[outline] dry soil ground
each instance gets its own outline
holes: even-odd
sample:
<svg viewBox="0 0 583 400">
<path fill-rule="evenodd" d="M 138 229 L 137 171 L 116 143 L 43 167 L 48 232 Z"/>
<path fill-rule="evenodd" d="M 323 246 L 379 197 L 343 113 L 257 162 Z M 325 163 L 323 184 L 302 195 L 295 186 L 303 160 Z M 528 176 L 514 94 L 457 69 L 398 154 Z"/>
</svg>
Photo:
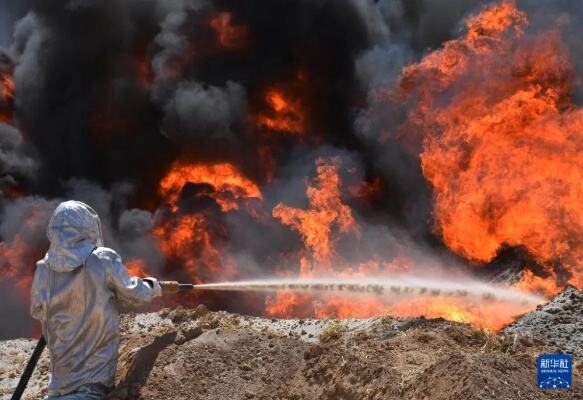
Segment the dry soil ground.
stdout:
<svg viewBox="0 0 583 400">
<path fill-rule="evenodd" d="M 583 370 L 580 345 L 583 326 L 581 311 L 583 296 L 573 288 L 560 297 L 518 321 L 504 334 L 488 334 L 465 325 L 442 320 L 408 319 L 385 317 L 360 320 L 272 320 L 218 312 L 208 312 L 205 308 L 164 310 L 158 313 L 126 315 L 122 321 L 123 336 L 118 377 L 119 385 L 111 398 L 170 399 L 369 399 L 437 400 L 510 399 L 514 400 L 583 399 Z M 568 390 L 542 391 L 536 387 L 536 355 L 545 352 L 563 351 L 577 353 L 573 387 Z M 7 400 L 35 343 L 30 340 L 21 339 L 3 342 L 0 346 L 0 398 Z M 34 399 L 42 397 L 47 381 L 48 364 L 45 353 L 25 398 Z M 538 335 L 538 325 L 551 327 L 557 331 Z M 561 322 L 568 326 L 561 331 Z"/>
</svg>

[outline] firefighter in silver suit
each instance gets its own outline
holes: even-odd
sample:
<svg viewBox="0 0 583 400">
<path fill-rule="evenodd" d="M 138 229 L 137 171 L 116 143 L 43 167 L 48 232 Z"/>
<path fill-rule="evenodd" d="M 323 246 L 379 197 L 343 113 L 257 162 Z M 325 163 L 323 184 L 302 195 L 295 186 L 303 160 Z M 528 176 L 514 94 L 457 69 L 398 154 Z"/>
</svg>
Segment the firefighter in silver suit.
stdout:
<svg viewBox="0 0 583 400">
<path fill-rule="evenodd" d="M 50 247 L 43 259 L 37 262 L 31 293 L 31 315 L 42 322 L 42 329 L 49 349 L 51 378 L 48 389 L 48 399 L 63 400 L 100 399 L 113 387 L 118 357 L 119 333 L 118 307 L 122 305 L 136 307 L 147 305 L 156 297 L 161 295 L 162 291 L 156 279 L 131 277 L 118 254 L 112 249 L 104 247 L 99 217 L 91 207 L 78 201 L 65 201 L 55 209 L 47 229 Z"/>
</svg>

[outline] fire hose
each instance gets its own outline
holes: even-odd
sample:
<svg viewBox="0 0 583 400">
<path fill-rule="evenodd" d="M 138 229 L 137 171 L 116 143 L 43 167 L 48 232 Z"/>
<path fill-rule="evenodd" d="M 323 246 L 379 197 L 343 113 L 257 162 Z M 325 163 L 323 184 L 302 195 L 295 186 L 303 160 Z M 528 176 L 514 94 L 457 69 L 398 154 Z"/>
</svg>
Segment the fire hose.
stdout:
<svg viewBox="0 0 583 400">
<path fill-rule="evenodd" d="M 41 336 L 37 343 L 33 352 L 20 378 L 17 386 L 10 400 L 20 400 L 26 388 L 41 355 L 46 345 L 46 341 L 44 336 Z M 195 289 L 195 285 L 191 284 L 184 284 L 173 281 L 159 281 L 163 294 L 175 294 L 181 291 L 187 291 Z M 147 283 L 151 282 L 146 281 Z"/>
<path fill-rule="evenodd" d="M 541 304 L 544 299 L 538 296 L 478 282 L 453 282 L 434 279 L 425 279 L 416 277 L 402 278 L 351 279 L 347 278 L 297 279 L 284 279 L 229 282 L 202 284 L 185 284 L 174 281 L 159 281 L 163 295 L 175 294 L 182 291 L 199 290 L 228 291 L 271 291 L 286 290 L 300 292 L 331 292 L 374 295 L 379 296 L 403 296 L 418 295 L 441 296 L 472 297 L 487 301 L 510 301 L 525 304 Z M 41 337 L 22 376 L 14 394 L 11 400 L 19 400 L 27 384 L 45 345 L 45 339 Z M 145 278 L 146 282 L 152 286 L 153 282 Z"/>
</svg>

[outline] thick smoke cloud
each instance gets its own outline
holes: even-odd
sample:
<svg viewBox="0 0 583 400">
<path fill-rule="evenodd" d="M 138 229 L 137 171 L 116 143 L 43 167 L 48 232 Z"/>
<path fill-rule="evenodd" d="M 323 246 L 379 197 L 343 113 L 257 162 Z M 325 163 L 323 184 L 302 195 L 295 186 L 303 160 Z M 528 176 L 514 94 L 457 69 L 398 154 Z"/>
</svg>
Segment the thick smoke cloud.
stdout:
<svg viewBox="0 0 583 400">
<path fill-rule="evenodd" d="M 14 23 L 25 15 L 30 9 L 33 0 L 5 0 L 0 3 L 0 48 L 7 48 L 11 43 Z"/>
<path fill-rule="evenodd" d="M 61 199 L 74 198 L 91 204 L 102 217 L 106 243 L 119 251 L 126 260 L 145 259 L 151 272 L 169 273 L 158 244 L 151 231 L 169 215 L 158 196 L 159 181 L 176 161 L 230 161 L 261 186 L 263 205 L 258 218 L 243 210 L 222 214 L 213 199 L 200 194 L 209 189 L 190 185 L 183 192 L 183 209 L 210 215 L 212 229 L 228 239 L 222 250 L 238 261 L 240 278 L 269 274 L 285 266 L 281 252 L 295 251 L 303 245 L 297 234 L 269 215 L 278 203 L 306 209 L 306 186 L 315 173 L 315 159 L 338 159 L 344 189 L 357 186 L 362 180 L 380 176 L 386 183 L 373 211 L 353 203 L 369 253 L 377 253 L 378 258 L 395 256 L 404 246 L 398 242 L 409 234 L 381 227 L 381 223 L 403 223 L 402 210 L 412 207 L 406 203 L 424 193 L 424 184 L 413 156 L 373 144 L 383 122 L 378 120 L 365 127 L 357 116 L 382 110 L 374 100 L 375 89 L 390 86 L 401 66 L 414 59 L 425 42 L 416 25 L 428 6 L 421 2 L 416 8 L 399 1 L 282 1 L 259 2 L 217 1 L 114 1 L 106 2 L 84 1 L 38 1 L 16 25 L 9 53 L 14 62 L 15 105 L 13 126 L 2 127 L 3 161 L 13 173 L 13 184 L 28 196 L 17 198 L 6 197 L 1 204 L 5 216 L 44 215 L 23 233 L 9 216 L 0 222 L 2 241 L 13 249 L 15 237 L 33 237 L 34 252 L 18 259 L 28 263 L 16 276 L 30 276 L 34 261 L 46 250 L 45 225 L 51 211 Z M 305 141 L 283 133 L 268 132 L 254 122 L 255 115 L 273 112 L 263 96 L 273 87 L 302 102 Z M 235 47 L 225 50 L 220 35 L 209 22 L 219 13 L 229 13 L 233 28 L 244 26 L 243 38 L 234 40 Z M 361 253 L 349 240 L 338 244 L 343 257 L 356 261 Z M 248 306 L 235 298 L 221 300 L 235 309 Z M 424 232 L 428 228 L 419 216 L 415 229 Z M 380 222 L 368 228 L 368 217 Z M 453 31 L 456 20 L 443 30 Z"/>
<path fill-rule="evenodd" d="M 0 179 L 9 184 L 14 184 L 14 175 L 32 179 L 39 168 L 34 156 L 30 155 L 19 131 L 13 127 L 4 123 L 0 123 L 0 175 Z"/>
<path fill-rule="evenodd" d="M 245 96 L 244 87 L 229 80 L 224 88 L 213 86 L 206 87 L 199 83 L 187 83 L 179 86 L 172 97 L 164 106 L 165 116 L 163 127 L 163 132 L 170 138 L 179 141 L 189 141 L 191 135 L 200 136 L 208 136 L 212 138 L 225 138 L 233 134 L 232 127 L 241 123 L 246 114 Z"/>
<path fill-rule="evenodd" d="M 3 209 L 0 220 L 0 235 L 4 238 L 9 238 L 9 242 L 16 240 L 22 240 L 23 244 L 29 245 L 34 248 L 41 248 L 47 243 L 46 234 L 46 226 L 54 209 L 58 204 L 58 200 L 49 200 L 35 196 L 28 196 L 8 202 Z M 27 267 L 30 270 L 32 266 Z"/>
<path fill-rule="evenodd" d="M 306 188 L 315 173 L 315 159 L 338 159 L 343 191 L 362 230 L 358 242 L 352 236 L 338 244 L 341 257 L 357 263 L 366 253 L 379 260 L 409 252 L 418 260 L 426 259 L 427 253 L 445 251 L 432 231 L 432 195 L 419 166 L 420 138 L 401 134 L 398 128 L 406 117 L 406 107 L 388 107 L 390 92 L 403 67 L 460 33 L 464 18 L 488 1 L 454 0 L 446 5 L 437 0 L 273 0 L 257 3 L 234 0 L 46 0 L 33 3 L 6 2 L 10 21 L 22 16 L 11 32 L 0 32 L 0 42 L 14 63 L 15 95 L 11 121 L 0 124 L 0 183 L 4 188 L 0 202 L 0 242 L 12 249 L 18 236 L 35 248 L 23 258 L 16 276 L 29 276 L 35 259 L 46 250 L 45 225 L 52 209 L 63 199 L 74 198 L 91 204 L 101 215 L 107 244 L 119 251 L 126 260 L 145 259 L 151 272 L 174 276 L 186 260 L 167 263 L 153 230 L 171 220 L 172 212 L 160 192 L 160 181 L 176 163 L 231 163 L 261 188 L 262 206 L 222 211 L 206 185 L 186 185 L 176 202 L 178 213 L 205 215 L 223 242 L 220 255 L 237 260 L 239 278 L 270 274 L 285 266 L 281 256 L 302 247 L 300 236 L 272 216 L 270 211 L 279 203 L 306 210 Z M 275 113 L 265 94 L 276 89 L 300 105 L 302 133 L 274 132 L 257 122 L 259 116 Z M 350 190 L 378 180 L 379 184 L 372 200 L 350 199 Z M 255 298 L 253 306 L 235 297 L 214 302 L 231 305 L 235 311 L 262 307 Z M 547 7 L 579 15 L 581 7 L 550 3 Z M 578 71 L 583 63 L 574 34 L 570 38 Z M 232 271 L 220 270 L 215 279 L 228 275 Z M 34 225 L 21 224 L 34 215 Z M 524 7 L 534 7 L 535 1 L 524 1 Z M 8 192 L 8 184 L 22 193 Z M 195 258 L 193 264 L 209 261 Z"/>
<path fill-rule="evenodd" d="M 106 2 L 53 0 L 34 3 L 15 26 L 8 52 L 15 66 L 12 78 L 16 89 L 11 124 L 1 126 L 3 173 L 24 196 L 5 191 L 2 203 L 1 238 L 5 250 L 17 249 L 16 237 L 26 238 L 31 245 L 21 254 L 10 253 L 10 268 L 17 264 L 16 277 L 29 277 L 36 261 L 46 250 L 45 228 L 51 211 L 61 199 L 74 198 L 88 203 L 100 212 L 106 243 L 120 252 L 125 259 L 146 259 L 149 271 L 156 273 L 165 262 L 151 230 L 168 217 L 158 198 L 158 182 L 176 160 L 230 161 L 259 184 L 265 184 L 270 172 L 265 169 L 267 156 L 274 168 L 288 170 L 289 177 L 273 183 L 273 196 L 288 196 L 287 181 L 297 181 L 295 197 L 305 191 L 305 172 L 313 173 L 313 146 L 299 145 L 283 135 L 276 141 L 250 121 L 249 115 L 270 111 L 263 97 L 269 86 L 281 87 L 305 103 L 306 119 L 319 141 L 333 143 L 332 147 L 359 146 L 352 133 L 351 97 L 360 90 L 354 74 L 354 57 L 369 46 L 369 36 L 384 35 L 366 27 L 353 2 L 272 1 L 258 9 L 250 4 L 228 1 L 116 1 Z M 217 232 L 234 236 L 227 249 L 246 265 L 239 273 L 253 275 L 265 269 L 265 262 L 296 236 L 269 217 L 267 222 L 244 224 L 251 217 L 241 210 L 223 216 L 212 199 L 186 202 L 190 194 L 201 200 L 200 188 L 189 186 L 184 195 L 187 212 L 200 212 L 213 217 Z M 208 22 L 219 13 L 230 13 L 234 26 L 244 25 L 249 32 L 241 48 L 224 49 L 219 32 Z M 304 154 L 302 168 L 297 169 L 292 154 Z M 264 200 L 270 207 L 283 199 L 270 198 L 268 187 Z M 26 214 L 35 220 L 34 226 L 19 223 Z M 273 230 L 274 241 L 265 240 L 259 247 L 257 237 L 268 237 Z M 308 80 L 298 81 L 300 71 L 309 72 Z M 257 153 L 268 146 L 273 149 L 271 154 Z M 240 234 L 254 230 L 257 235 Z"/>
<path fill-rule="evenodd" d="M 400 2 L 380 0 L 372 6 L 375 11 L 367 11 L 368 16 L 375 12 L 375 18 L 367 18 L 368 23 L 374 25 L 369 30 L 388 32 L 382 35 L 376 35 L 371 47 L 359 55 L 355 62 L 357 76 L 362 86 L 366 90 L 367 106 L 359 111 L 354 121 L 354 132 L 364 143 L 368 157 L 374 164 L 375 171 L 383 176 L 389 191 L 385 208 L 419 240 L 429 235 L 432 206 L 431 195 L 421 171 L 418 158 L 421 148 L 420 139 L 402 132 L 398 128 L 406 116 L 404 108 L 386 106 L 390 101 L 391 91 L 403 67 L 419 59 L 430 49 L 436 48 L 457 34 L 465 17 L 487 1 L 455 0 L 444 7 L 442 2 L 430 0 Z"/>
</svg>

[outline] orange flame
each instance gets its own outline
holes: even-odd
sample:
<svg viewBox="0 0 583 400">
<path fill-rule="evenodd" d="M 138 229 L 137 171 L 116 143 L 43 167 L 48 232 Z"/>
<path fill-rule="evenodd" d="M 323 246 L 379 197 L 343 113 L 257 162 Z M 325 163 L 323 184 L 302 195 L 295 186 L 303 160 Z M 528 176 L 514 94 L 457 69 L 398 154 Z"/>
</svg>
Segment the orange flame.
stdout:
<svg viewBox="0 0 583 400">
<path fill-rule="evenodd" d="M 210 26 L 217 34 L 219 43 L 225 48 L 234 50 L 243 48 L 247 42 L 248 34 L 248 30 L 246 26 L 242 25 L 232 25 L 232 15 L 227 12 L 222 12 L 214 16 L 210 21 Z"/>
<path fill-rule="evenodd" d="M 19 187 L 12 185 L 7 184 L 2 187 L 3 194 L 9 198 L 16 198 L 24 196 L 25 194 Z"/>
<path fill-rule="evenodd" d="M 167 260 L 180 265 L 181 269 L 187 273 L 190 279 L 198 283 L 202 283 L 210 278 L 215 279 L 233 276 L 235 265 L 229 256 L 222 255 L 220 250 L 221 238 L 226 234 L 218 227 L 206 221 L 204 214 L 195 214 L 182 216 L 176 215 L 154 228 L 152 233 L 159 241 L 161 249 Z"/>
<path fill-rule="evenodd" d="M 26 213 L 22 222 L 19 233 L 15 234 L 11 241 L 7 242 L 0 242 L 0 279 L 13 279 L 17 287 L 23 294 L 28 295 L 32 281 L 36 261 L 40 259 L 47 248 L 26 238 L 35 236 L 34 233 L 44 230 L 49 216 L 43 213 L 43 211 L 33 209 Z"/>
<path fill-rule="evenodd" d="M 2 86 L 2 91 L 1 89 L 2 97 L 6 100 L 12 100 L 14 97 L 15 86 L 12 77 L 8 74 L 3 74 L 1 75 L 0 76 L 0 83 Z"/>
<path fill-rule="evenodd" d="M 366 203 L 370 203 L 382 193 L 383 184 L 380 177 L 376 176 L 371 182 L 365 181 L 356 186 L 353 186 L 348 189 L 352 196 L 357 198 Z"/>
<path fill-rule="evenodd" d="M 153 80 L 153 74 L 150 67 L 148 58 L 144 57 L 144 58 L 137 60 L 136 67 L 136 79 L 139 85 L 143 87 L 148 87 L 152 84 Z"/>
<path fill-rule="evenodd" d="M 11 243 L 0 242 L 0 258 L 2 261 L 0 262 L 2 278 L 16 278 L 23 274 L 22 279 L 18 279 L 19 286 L 26 287 L 32 282 L 32 276 L 26 275 L 25 271 L 30 271 L 31 269 L 30 265 L 26 265 L 27 261 L 29 261 L 31 251 L 25 240 L 24 241 L 20 235 L 15 235 L 11 242 Z"/>
<path fill-rule="evenodd" d="M 550 270 L 549 273 L 550 276 L 545 278 L 537 276 L 530 270 L 525 270 L 522 275 L 519 281 L 515 286 L 518 289 L 527 292 L 534 292 L 551 297 L 559 292 L 561 288 L 557 283 L 555 275 Z"/>
<path fill-rule="evenodd" d="M 11 123 L 12 119 L 11 113 L 8 111 L 0 109 L 0 123 Z"/>
<path fill-rule="evenodd" d="M 269 111 L 259 115 L 256 120 L 256 124 L 267 128 L 273 130 L 282 132 L 300 134 L 304 132 L 305 128 L 305 119 L 303 110 L 300 102 L 287 95 L 283 91 L 271 88 L 265 94 L 264 99 L 269 108 Z"/>
<path fill-rule="evenodd" d="M 318 298 L 291 292 L 280 292 L 273 298 L 267 299 L 266 306 L 267 314 L 273 316 L 303 318 L 313 316 L 317 318 L 366 318 L 384 315 L 396 315 L 404 317 L 411 317 L 442 318 L 452 321 L 470 324 L 474 327 L 491 331 L 497 331 L 516 319 L 516 317 L 530 310 L 533 306 L 507 302 L 494 302 L 490 303 L 474 302 L 470 300 L 444 296 L 435 296 L 394 298 L 390 301 L 380 298 L 361 296 L 324 295 Z"/>
<path fill-rule="evenodd" d="M 273 210 L 273 216 L 300 233 L 307 252 L 300 260 L 300 276 L 312 276 L 367 277 L 387 274 L 396 275 L 404 273 L 411 273 L 415 266 L 410 260 L 397 258 L 391 261 L 380 262 L 373 260 L 363 262 L 356 268 L 345 263 L 335 255 L 335 244 L 339 236 L 352 231 L 358 234 L 359 230 L 350 209 L 341 199 L 341 183 L 336 163 L 318 159 L 317 164 L 317 175 L 312 184 L 308 186 L 307 193 L 309 210 L 302 210 L 279 204 Z M 289 317 L 346 318 L 354 317 L 363 318 L 387 314 L 411 317 L 424 316 L 430 318 L 442 317 L 449 320 L 471 324 L 476 327 L 492 330 L 497 330 L 509 323 L 518 315 L 528 311 L 532 306 L 512 303 L 487 303 L 439 295 L 414 298 L 406 297 L 389 299 L 363 295 L 346 296 L 335 294 L 328 294 L 316 296 L 283 291 L 266 300 L 266 313 L 271 316 Z"/>
<path fill-rule="evenodd" d="M 489 262 L 503 245 L 523 246 L 543 264 L 559 261 L 571 271 L 573 283 L 583 275 L 583 209 L 580 202 L 583 197 L 583 159 L 580 145 L 583 141 L 583 110 L 571 104 L 570 94 L 574 83 L 573 67 L 567 50 L 561 41 L 558 29 L 552 28 L 527 38 L 524 33 L 528 18 L 510 2 L 506 1 L 488 7 L 467 22 L 467 32 L 464 37 L 446 43 L 443 48 L 428 55 L 420 62 L 404 69 L 400 81 L 400 88 L 405 95 L 414 94 L 418 99 L 417 106 L 409 115 L 409 122 L 403 129 L 414 129 L 423 132 L 422 170 L 434 189 L 436 228 L 452 250 L 472 260 Z M 541 281 L 526 277 L 520 287 L 536 287 Z M 551 284 L 546 284 L 546 290 L 557 291 Z"/>
<path fill-rule="evenodd" d="M 302 210 L 287 206 L 280 203 L 272 211 L 273 216 L 280 219 L 284 224 L 299 232 L 306 247 L 311 251 L 313 260 L 321 267 L 329 265 L 333 254 L 333 236 L 335 227 L 341 234 L 357 228 L 350 208 L 341 201 L 340 180 L 337 170 L 337 166 L 322 159 L 317 159 L 317 175 L 312 186 L 308 186 L 307 194 L 310 209 Z M 308 273 L 309 263 L 304 259 L 302 272 Z"/>
<path fill-rule="evenodd" d="M 130 275 L 130 276 L 145 277 L 152 275 L 148 273 L 146 265 L 144 260 L 138 259 L 131 259 L 125 263 L 125 265 Z"/>
<path fill-rule="evenodd" d="M 237 200 L 242 199 L 262 199 L 261 191 L 257 185 L 239 172 L 233 164 L 227 163 L 221 163 L 209 165 L 201 164 L 184 164 L 176 163 L 161 181 L 159 187 L 159 192 L 175 210 L 177 207 L 177 203 L 181 192 L 184 186 L 188 183 L 209 185 L 213 190 L 213 192 L 205 194 L 214 199 L 224 212 L 239 208 Z"/>
<path fill-rule="evenodd" d="M 189 183 L 207 185 L 203 195 L 214 199 L 224 213 L 238 208 L 241 201 L 252 199 L 262 199 L 262 195 L 258 186 L 236 169 L 234 165 L 229 163 L 205 164 L 193 164 L 175 163 L 159 184 L 159 192 L 170 205 L 171 214 L 158 223 L 152 232 L 157 239 L 167 261 L 180 266 L 193 281 L 200 282 L 210 279 L 232 278 L 236 266 L 230 256 L 222 254 L 220 250 L 224 244 L 227 233 L 225 228 L 201 211 L 193 214 L 182 215 L 178 213 L 178 199 L 185 185 Z"/>
<path fill-rule="evenodd" d="M 9 73 L 0 73 L 0 122 L 5 123 L 12 123 L 12 116 L 14 96 L 15 86 L 12 77 Z"/>
<path fill-rule="evenodd" d="M 470 324 L 475 327 L 491 331 L 498 331 L 528 309 L 524 306 L 516 304 L 504 304 L 501 310 L 501 303 L 483 304 L 472 304 L 462 299 L 440 296 L 399 299 L 390 304 L 382 300 L 369 298 L 358 299 L 335 296 L 315 303 L 315 317 L 320 318 L 364 318 L 382 315 L 398 315 L 404 317 L 416 317 L 423 316 L 427 318 L 443 318 L 451 321 Z"/>
</svg>

